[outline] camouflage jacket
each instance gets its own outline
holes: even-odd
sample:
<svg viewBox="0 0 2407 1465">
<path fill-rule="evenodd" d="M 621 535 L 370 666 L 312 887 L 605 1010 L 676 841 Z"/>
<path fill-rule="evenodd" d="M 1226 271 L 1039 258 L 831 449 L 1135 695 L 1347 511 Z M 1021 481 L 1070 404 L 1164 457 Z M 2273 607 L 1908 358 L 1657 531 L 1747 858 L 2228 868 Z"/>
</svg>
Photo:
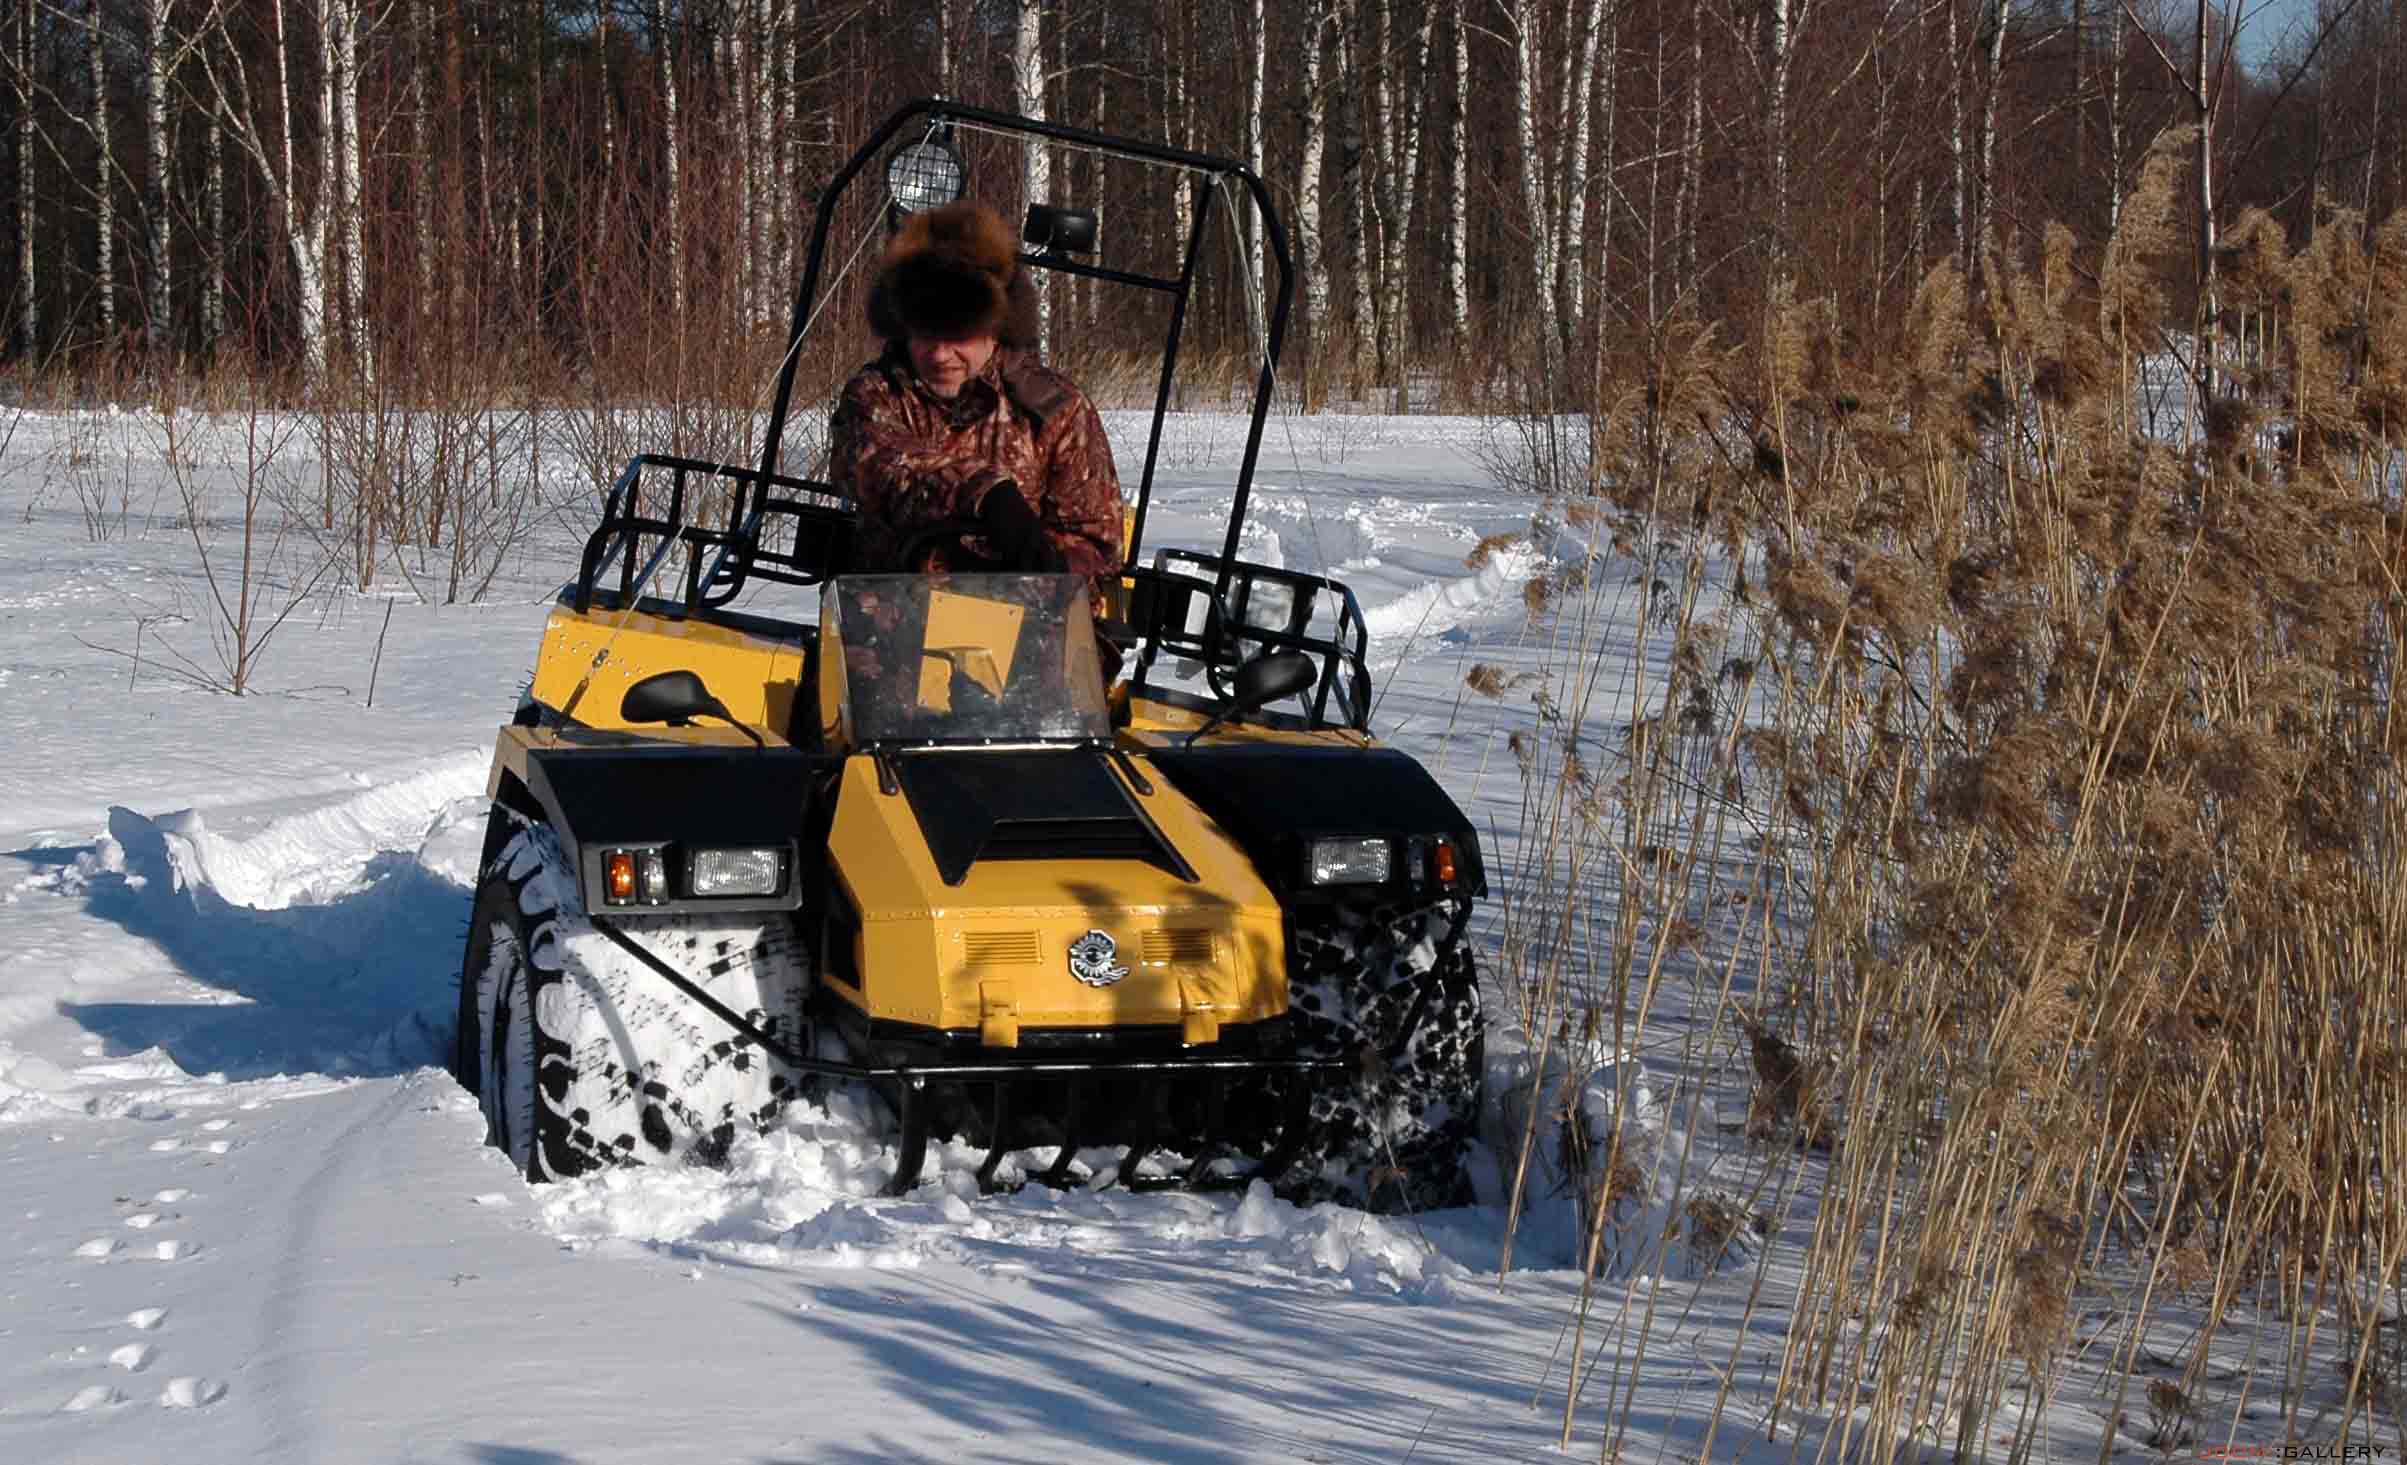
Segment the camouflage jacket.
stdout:
<svg viewBox="0 0 2407 1465">
<path fill-rule="evenodd" d="M 851 562 L 865 572 L 904 572 L 899 553 L 914 532 L 949 518 L 974 517 L 985 492 L 1007 479 L 1018 486 L 1072 572 L 1093 576 L 1099 588 L 1119 572 L 1123 545 L 1120 490 L 1113 459 L 1097 412 L 1078 387 L 1025 352 L 999 347 L 985 370 L 948 401 L 921 387 L 899 343 L 854 375 L 841 394 L 830 426 L 830 483 L 860 508 Z M 967 547 L 982 553 L 987 547 L 973 539 Z"/>
</svg>

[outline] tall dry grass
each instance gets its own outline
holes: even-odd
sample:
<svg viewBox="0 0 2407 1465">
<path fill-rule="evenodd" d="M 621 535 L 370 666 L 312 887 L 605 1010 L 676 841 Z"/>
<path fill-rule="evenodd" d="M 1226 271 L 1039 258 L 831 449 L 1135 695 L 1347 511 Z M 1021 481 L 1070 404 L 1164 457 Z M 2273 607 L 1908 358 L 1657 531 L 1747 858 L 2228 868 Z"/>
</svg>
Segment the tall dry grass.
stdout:
<svg viewBox="0 0 2407 1465">
<path fill-rule="evenodd" d="M 1786 1228 L 1791 1295 L 1746 1303 L 1789 1310 L 1765 1428 L 1808 1431 L 1817 1457 L 1885 1459 L 1934 1442 L 1964 1456 L 2046 1457 L 2049 1403 L 2077 1372 L 2107 1428 L 2161 1449 L 2228 1440 L 2246 1410 L 2277 1416 L 2285 1438 L 2329 1445 L 2397 1437 L 2407 1151 L 2407 735 L 2398 670 L 2407 641 L 2407 525 L 2398 493 L 2407 410 L 2407 224 L 2333 216 L 2297 251 L 2265 220 L 2242 221 L 2225 273 L 2232 332 L 2213 344 L 2226 397 L 2188 404 L 2186 429 L 2148 411 L 2165 359 L 2198 364 L 2168 324 L 2166 283 L 2181 266 L 2174 151 L 2153 161 L 2116 237 L 2090 252 L 2061 230 L 1977 289 L 1945 267 L 1921 284 L 1907 360 L 1859 365 L 1813 303 L 1783 304 L 1748 351 L 1677 330 L 1603 388 L 1572 485 L 1546 511 L 1603 551 L 1534 588 L 1555 636 L 1535 731 L 1516 740 L 1526 795 L 1504 958 L 1536 1040 L 1662 1058 L 1707 1080 L 1725 1060 L 1750 1102 L 1727 1136 L 1751 1178 L 1738 1199 Z M 1593 1262 L 1626 1190 L 1623 1125 L 1564 1171 L 1588 1189 Z M 1656 1293 L 1603 1314 L 1643 1356 Z M 1533 1113 L 1564 1115 L 1582 1075 L 1553 1067 Z M 1634 583 L 1647 608 L 1632 640 L 1609 634 Z M 1616 1371 L 1608 1455 L 1634 1385 Z M 2245 1329 L 2244 1367 L 2209 1357 Z M 1523 1129 L 1525 1179 L 1545 1125 Z"/>
</svg>

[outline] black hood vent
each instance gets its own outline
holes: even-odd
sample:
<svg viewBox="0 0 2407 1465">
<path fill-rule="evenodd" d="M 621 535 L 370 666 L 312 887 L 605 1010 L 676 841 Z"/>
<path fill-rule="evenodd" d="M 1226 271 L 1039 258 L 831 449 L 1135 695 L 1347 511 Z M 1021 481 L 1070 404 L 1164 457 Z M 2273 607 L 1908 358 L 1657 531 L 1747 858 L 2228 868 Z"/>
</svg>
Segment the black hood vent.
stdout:
<svg viewBox="0 0 2407 1465">
<path fill-rule="evenodd" d="M 1198 878 L 1108 765 L 1102 750 L 1089 747 L 1002 750 L 948 749 L 895 754 L 891 763 L 940 874 L 947 885 L 959 885 L 978 861 L 1012 859 L 1114 859 L 1146 862 L 1190 882 Z"/>
</svg>

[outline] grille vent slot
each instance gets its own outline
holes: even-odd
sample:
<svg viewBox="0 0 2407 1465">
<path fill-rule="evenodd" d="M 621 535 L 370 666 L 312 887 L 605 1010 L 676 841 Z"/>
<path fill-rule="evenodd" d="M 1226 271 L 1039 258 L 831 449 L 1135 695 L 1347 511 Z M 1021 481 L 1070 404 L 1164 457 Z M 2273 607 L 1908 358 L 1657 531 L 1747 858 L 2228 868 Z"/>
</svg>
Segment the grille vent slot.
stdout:
<svg viewBox="0 0 2407 1465">
<path fill-rule="evenodd" d="M 974 967 L 1033 965 L 1040 960 L 1039 937 L 1035 930 L 1013 931 L 974 931 L 963 934 L 963 945 L 967 965 Z"/>
<path fill-rule="evenodd" d="M 1143 960 L 1148 965 L 1207 964 L 1212 961 L 1214 950 L 1212 932 L 1207 928 L 1147 930 L 1143 938 Z"/>
</svg>

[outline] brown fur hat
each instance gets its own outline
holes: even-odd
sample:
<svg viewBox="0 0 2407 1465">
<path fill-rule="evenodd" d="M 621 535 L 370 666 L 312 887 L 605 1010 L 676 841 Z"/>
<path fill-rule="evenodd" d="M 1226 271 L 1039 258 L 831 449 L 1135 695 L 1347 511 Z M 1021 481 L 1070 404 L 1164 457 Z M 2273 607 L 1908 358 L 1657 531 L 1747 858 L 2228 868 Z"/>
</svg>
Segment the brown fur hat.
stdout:
<svg viewBox="0 0 2407 1465">
<path fill-rule="evenodd" d="M 879 336 L 893 341 L 916 335 L 947 340 L 993 333 L 1004 346 L 1033 348 L 1037 339 L 1035 298 L 1010 228 L 995 210 L 974 202 L 962 201 L 907 216 L 886 247 L 868 299 L 868 323 Z"/>
</svg>

